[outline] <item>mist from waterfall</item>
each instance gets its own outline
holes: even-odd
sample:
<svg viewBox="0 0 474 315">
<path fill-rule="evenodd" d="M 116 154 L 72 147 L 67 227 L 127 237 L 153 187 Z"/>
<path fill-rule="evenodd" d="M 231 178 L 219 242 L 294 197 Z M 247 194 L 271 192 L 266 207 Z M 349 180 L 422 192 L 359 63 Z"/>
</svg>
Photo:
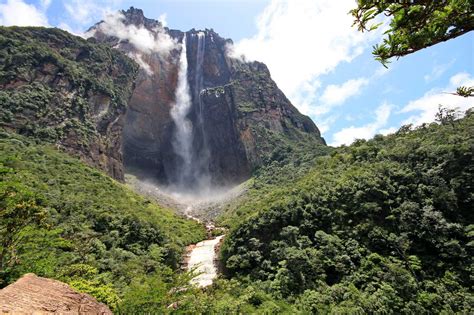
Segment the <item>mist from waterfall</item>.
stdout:
<svg viewBox="0 0 474 315">
<path fill-rule="evenodd" d="M 188 64 L 186 46 L 186 34 L 185 34 L 182 41 L 181 50 L 179 61 L 179 68 L 177 86 L 175 94 L 175 102 L 172 107 L 170 113 L 175 125 L 175 132 L 173 136 L 172 146 L 175 153 L 180 159 L 177 183 L 173 183 L 178 186 L 184 187 L 186 183 L 193 179 L 193 172 L 192 168 L 193 160 L 192 146 L 193 142 L 193 127 L 192 123 L 187 117 L 192 106 L 190 91 L 187 76 Z"/>
<path fill-rule="evenodd" d="M 205 109 L 200 95 L 206 86 L 203 73 L 205 60 L 206 44 L 206 32 L 192 32 L 184 33 L 180 46 L 181 50 L 177 59 L 178 72 L 174 103 L 171 104 L 170 114 L 173 124 L 171 139 L 171 146 L 174 156 L 169 162 L 169 170 L 166 183 L 156 179 L 146 173 L 136 172 L 136 177 L 132 175 L 127 179 L 137 191 L 153 198 L 161 204 L 177 209 L 185 215 L 207 221 L 210 213 L 214 213 L 219 210 L 222 205 L 237 197 L 245 191 L 246 185 L 240 186 L 222 184 L 218 185 L 212 185 L 209 165 L 211 156 L 207 140 L 205 121 Z"/>
</svg>

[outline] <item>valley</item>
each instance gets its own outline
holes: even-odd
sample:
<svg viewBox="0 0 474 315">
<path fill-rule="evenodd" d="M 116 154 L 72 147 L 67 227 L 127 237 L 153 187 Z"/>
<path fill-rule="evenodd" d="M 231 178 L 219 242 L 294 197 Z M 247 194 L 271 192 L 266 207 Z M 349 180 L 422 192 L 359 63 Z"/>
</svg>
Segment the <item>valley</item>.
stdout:
<svg viewBox="0 0 474 315">
<path fill-rule="evenodd" d="M 243 197 L 247 190 L 248 182 L 234 187 L 211 191 L 202 191 L 192 194 L 185 194 L 177 192 L 169 191 L 167 187 L 161 187 L 157 184 L 146 180 L 142 181 L 135 176 L 129 174 L 125 176 L 127 184 L 136 192 L 147 197 L 168 208 L 172 209 L 183 216 L 196 221 L 205 226 L 207 234 L 207 239 L 195 244 L 189 245 L 184 252 L 183 262 L 183 266 L 186 270 L 198 273 L 199 275 L 190 281 L 201 287 L 210 286 L 214 278 L 218 276 L 218 267 L 220 264 L 220 247 L 224 239 L 225 235 L 218 235 L 225 233 L 227 229 L 215 225 L 216 218 L 231 204 L 238 203 L 238 199 Z"/>
<path fill-rule="evenodd" d="M 90 20 L 80 36 L 54 26 L 0 26 L 0 312 L 54 313 L 73 309 L 108 314 L 469 314 L 474 310 L 473 278 L 474 250 L 474 88 L 460 84 L 474 84 L 468 70 L 449 78 L 448 89 L 433 88 L 403 108 L 397 101 L 408 102 L 411 90 L 394 87 L 401 81 L 396 68 L 371 75 L 363 71 L 342 84 L 330 80 L 350 73 L 330 63 L 342 48 L 308 57 L 302 47 L 292 47 L 292 57 L 277 60 L 292 74 L 291 68 L 319 68 L 315 81 L 298 87 L 299 98 L 287 85 L 302 78 L 286 76 L 263 63 L 240 54 L 239 48 L 272 43 L 287 35 L 290 24 L 275 25 L 265 20 L 271 15 L 286 14 L 280 2 L 272 2 L 257 25 L 263 32 L 235 43 L 211 28 L 178 30 L 167 26 L 165 15 L 157 19 L 147 18 L 143 10 L 132 6 L 126 10 L 105 10 L 100 19 Z M 472 31 L 473 9 L 467 2 L 450 0 L 438 3 L 387 3 L 357 1 L 349 14 L 360 31 L 375 32 L 380 25 L 366 26 L 380 14 L 385 14 L 389 39 L 374 45 L 374 58 L 387 68 L 389 61 Z M 397 80 L 383 91 L 376 90 L 362 101 L 375 104 L 372 94 L 383 93 L 383 103 L 377 109 L 354 106 L 358 115 L 343 108 L 346 99 L 358 103 L 361 92 L 393 72 Z M 441 65 L 423 78 L 426 87 L 444 75 Z M 339 56 L 346 67 L 363 53 L 354 47 L 354 56 Z M 417 14 L 426 8 L 437 27 L 424 27 L 432 22 Z M 332 146 L 325 142 L 329 130 L 346 122 L 346 128 L 331 132 Z M 401 124 L 388 124 L 392 115 L 405 115 Z M 284 46 L 274 46 L 269 54 L 289 53 Z M 421 123 L 408 114 L 412 107 L 420 111 Z M 349 39 L 342 36 L 329 40 L 338 47 Z M 351 124 L 365 114 L 365 126 Z M 279 37 L 264 36 L 266 31 L 278 31 Z M 297 37 L 310 29 L 299 29 L 290 36 Z M 373 61 L 357 64 L 359 71 Z M 0 16 L 8 6 L 0 4 Z M 44 294 L 37 287 L 48 286 Z M 351 40 L 363 42 L 362 35 Z"/>
</svg>

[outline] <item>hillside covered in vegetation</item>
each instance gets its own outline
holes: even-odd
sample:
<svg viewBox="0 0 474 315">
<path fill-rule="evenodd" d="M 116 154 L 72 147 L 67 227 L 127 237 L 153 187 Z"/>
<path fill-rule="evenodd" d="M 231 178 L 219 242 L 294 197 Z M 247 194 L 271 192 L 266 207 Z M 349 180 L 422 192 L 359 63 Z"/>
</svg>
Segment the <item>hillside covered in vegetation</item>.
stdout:
<svg viewBox="0 0 474 315">
<path fill-rule="evenodd" d="M 135 288 L 134 299 L 129 299 L 128 307 L 146 312 L 160 310 L 164 313 L 194 314 L 354 314 L 377 313 L 395 314 L 430 313 L 468 313 L 473 310 L 472 279 L 473 230 L 472 219 L 473 191 L 473 145 L 474 115 L 469 111 L 464 118 L 457 120 L 441 118 L 442 124 L 435 123 L 415 128 L 403 127 L 393 135 L 376 137 L 370 141 L 360 140 L 350 146 L 333 149 L 330 154 L 318 157 L 308 153 L 301 162 L 302 172 L 297 174 L 295 163 L 279 164 L 276 159 L 256 175 L 247 196 L 223 213 L 220 221 L 231 227 L 222 251 L 226 274 L 205 290 L 188 287 L 186 291 L 170 295 L 152 284 L 157 280 L 151 278 Z M 172 301 L 174 308 L 166 308 Z M 283 156 L 293 156 L 290 151 Z"/>
<path fill-rule="evenodd" d="M 301 311 L 312 312 L 363 313 L 466 312 L 472 311 L 474 299 L 472 294 L 473 220 L 473 183 L 474 113 L 468 112 L 465 118 L 456 120 L 440 116 L 441 124 L 424 125 L 412 131 L 407 125 L 393 135 L 376 137 L 369 141 L 360 140 L 350 146 L 338 148 L 328 156 L 319 158 L 309 173 L 297 182 L 243 203 L 239 209 L 254 209 L 254 216 L 236 227 L 228 237 L 222 254 L 229 277 L 244 277 L 276 298 L 296 303 Z"/>
<path fill-rule="evenodd" d="M 0 126 L 8 130 L 56 144 L 95 167 L 100 168 L 116 179 L 122 180 L 124 175 L 121 150 L 123 119 L 138 70 L 138 65 L 124 54 L 105 45 L 95 43 L 56 28 L 30 27 L 0 27 Z"/>
<path fill-rule="evenodd" d="M 130 288 L 147 277 L 162 281 L 156 283 L 156 290 L 164 290 L 168 284 L 170 288 L 176 276 L 172 274 L 179 266 L 184 246 L 199 241 L 205 237 L 204 228 L 197 222 L 179 217 L 170 210 L 165 209 L 138 195 L 106 175 L 59 151 L 50 145 L 17 135 L 1 132 L 0 137 L 0 265 L 0 283 L 2 287 L 15 280 L 25 273 L 33 272 L 38 275 L 61 280 L 84 292 L 90 293 L 113 308 L 128 294 L 133 294 Z"/>
<path fill-rule="evenodd" d="M 405 125 L 392 135 L 376 137 L 370 141 L 360 140 L 351 145 L 333 149 L 326 155 L 302 151 L 295 155 L 286 151 L 281 156 L 303 158 L 299 162 L 287 164 L 274 161 L 260 171 L 251 181 L 249 192 L 223 213 L 219 221 L 232 229 L 226 236 L 222 256 L 226 270 L 225 275 L 204 291 L 190 288 L 185 294 L 174 296 L 176 309 L 164 309 L 165 313 L 189 314 L 356 314 L 377 313 L 390 314 L 471 313 L 474 300 L 472 292 L 473 222 L 473 145 L 474 115 L 469 111 L 464 118 L 456 120 L 440 116 L 441 124 L 433 123 L 414 128 Z M 148 304 L 133 304 L 147 312 L 158 309 L 170 301 L 143 288 L 139 291 Z"/>
</svg>

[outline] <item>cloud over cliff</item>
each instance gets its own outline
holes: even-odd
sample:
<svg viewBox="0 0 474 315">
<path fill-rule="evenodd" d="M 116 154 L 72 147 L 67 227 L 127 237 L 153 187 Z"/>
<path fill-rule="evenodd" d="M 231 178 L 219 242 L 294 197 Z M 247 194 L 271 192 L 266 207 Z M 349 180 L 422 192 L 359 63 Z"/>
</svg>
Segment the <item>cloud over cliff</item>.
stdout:
<svg viewBox="0 0 474 315">
<path fill-rule="evenodd" d="M 128 25 L 125 24 L 125 16 L 120 12 L 113 12 L 115 13 L 110 13 L 105 16 L 103 21 L 98 26 L 98 28 L 87 35 L 92 36 L 93 32 L 98 30 L 105 34 L 105 35 L 117 37 L 122 42 L 128 42 L 132 45 L 139 51 L 146 54 L 154 53 L 158 53 L 162 55 L 166 55 L 173 49 L 177 47 L 176 41 L 171 38 L 162 27 L 157 27 L 153 30 L 149 30 L 143 26 L 136 26 L 132 24 Z"/>
<path fill-rule="evenodd" d="M 112 36 L 119 39 L 119 43 L 124 42 L 130 43 L 137 51 L 136 53 L 129 53 L 129 56 L 134 59 L 149 76 L 151 72 L 150 66 L 146 62 L 143 57 L 144 54 L 151 54 L 156 53 L 163 57 L 167 57 L 169 55 L 170 51 L 178 47 L 177 42 L 169 36 L 165 29 L 161 26 L 158 26 L 151 30 L 147 29 L 142 25 L 138 26 L 125 23 L 126 19 L 124 15 L 120 12 L 115 12 L 106 14 L 103 21 L 94 29 L 86 33 L 86 37 L 92 36 L 95 32 L 99 31 L 108 36 Z"/>
<path fill-rule="evenodd" d="M 229 51 L 231 56 L 240 58 L 244 54 L 246 59 L 262 61 L 268 65 L 273 77 L 279 86 L 297 107 L 307 114 L 312 114 L 312 110 L 317 102 L 321 76 L 332 71 L 341 63 L 350 62 L 370 46 L 371 40 L 380 35 L 377 31 L 372 34 L 363 34 L 351 27 L 353 19 L 348 13 L 355 5 L 354 1 L 348 0 L 321 0 L 317 1 L 311 0 L 290 1 L 284 0 L 272 0 L 266 8 L 257 19 L 257 34 L 252 37 L 238 41 Z"/>
</svg>

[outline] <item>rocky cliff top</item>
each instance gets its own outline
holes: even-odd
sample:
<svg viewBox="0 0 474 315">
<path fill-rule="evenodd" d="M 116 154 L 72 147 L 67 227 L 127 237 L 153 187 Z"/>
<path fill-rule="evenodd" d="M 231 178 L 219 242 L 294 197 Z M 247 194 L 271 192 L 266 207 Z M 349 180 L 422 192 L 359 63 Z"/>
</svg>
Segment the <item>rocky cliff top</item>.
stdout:
<svg viewBox="0 0 474 315">
<path fill-rule="evenodd" d="M 0 313 L 29 314 L 51 314 L 55 313 L 64 314 L 112 314 L 109 308 L 105 305 L 99 302 L 88 294 L 80 293 L 74 290 L 66 284 L 59 281 L 40 277 L 30 273 L 25 275 L 14 283 L 1 290 L 0 291 Z"/>
<path fill-rule="evenodd" d="M 153 19 L 146 18 L 144 15 L 143 10 L 135 8 L 132 6 L 127 10 L 122 10 L 121 12 L 125 17 L 125 24 L 129 25 L 132 24 L 137 26 L 139 25 L 143 25 L 147 28 L 151 29 L 157 27 L 161 27 L 163 26 L 161 22 Z"/>
</svg>

